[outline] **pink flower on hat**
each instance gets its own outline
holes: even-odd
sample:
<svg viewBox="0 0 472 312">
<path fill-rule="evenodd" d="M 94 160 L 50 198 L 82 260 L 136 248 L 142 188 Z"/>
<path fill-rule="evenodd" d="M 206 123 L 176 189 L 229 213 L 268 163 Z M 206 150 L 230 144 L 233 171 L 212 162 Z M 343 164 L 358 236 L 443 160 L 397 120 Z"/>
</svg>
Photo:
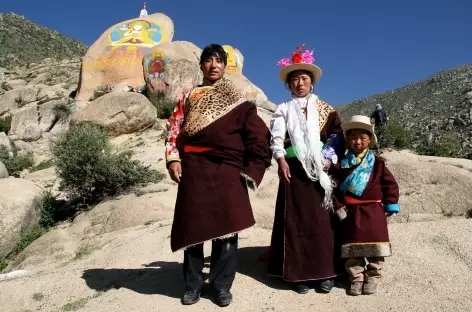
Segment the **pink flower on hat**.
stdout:
<svg viewBox="0 0 472 312">
<path fill-rule="evenodd" d="M 300 63 L 313 64 L 315 61 L 314 55 L 313 57 L 314 50 L 311 50 L 305 49 L 305 45 L 304 43 L 301 47 L 297 47 L 296 51 L 292 52 L 292 57 L 291 59 L 287 58 L 284 58 L 280 60 L 277 64 L 278 67 L 285 67 L 294 64 Z"/>
</svg>

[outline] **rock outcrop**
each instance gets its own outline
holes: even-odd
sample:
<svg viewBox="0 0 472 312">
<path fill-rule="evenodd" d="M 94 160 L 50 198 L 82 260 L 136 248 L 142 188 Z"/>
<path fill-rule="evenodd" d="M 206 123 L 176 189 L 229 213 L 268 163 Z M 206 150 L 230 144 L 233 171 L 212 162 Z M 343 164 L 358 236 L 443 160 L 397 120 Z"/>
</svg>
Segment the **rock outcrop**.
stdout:
<svg viewBox="0 0 472 312">
<path fill-rule="evenodd" d="M 73 113 L 71 123 L 78 123 L 86 121 L 90 121 L 105 127 L 110 136 L 116 136 L 122 134 L 132 133 L 152 126 L 156 120 L 157 116 L 156 109 L 144 95 L 138 93 L 130 92 L 125 93 L 121 92 L 117 93 L 109 93 L 93 101 L 86 107 Z"/>
<path fill-rule="evenodd" d="M 144 76 L 146 80 L 148 90 L 151 94 L 151 101 L 153 97 L 152 94 L 159 93 L 163 93 L 168 101 L 176 101 L 181 95 L 182 91 L 198 84 L 201 83 L 202 76 L 199 64 L 199 58 L 202 50 L 190 42 L 180 41 L 160 44 L 153 48 L 148 55 L 144 56 Z M 264 92 L 256 86 L 242 74 L 243 62 L 244 59 L 240 51 L 225 44 L 225 49 L 229 52 L 226 74 L 230 80 L 245 93 L 248 99 L 254 101 L 256 105 L 270 111 L 275 111 L 276 105 L 270 102 Z"/>
<path fill-rule="evenodd" d="M 142 62 L 143 58 L 152 48 L 161 43 L 171 42 L 174 34 L 174 25 L 171 19 L 164 14 L 158 13 L 142 17 L 125 21 L 114 25 L 105 31 L 95 43 L 89 48 L 83 60 L 81 71 L 81 78 L 79 88 L 76 99 L 88 101 L 93 95 L 95 89 L 102 86 L 113 85 L 125 82 L 134 89 L 138 89 L 144 85 L 142 74 Z"/>
<path fill-rule="evenodd" d="M 27 180 L 12 178 L 5 178 L 0 180 L 0 259 L 6 256 L 15 246 L 20 239 L 21 235 L 30 231 L 38 222 L 40 217 L 41 201 L 41 189 L 32 182 Z"/>
</svg>

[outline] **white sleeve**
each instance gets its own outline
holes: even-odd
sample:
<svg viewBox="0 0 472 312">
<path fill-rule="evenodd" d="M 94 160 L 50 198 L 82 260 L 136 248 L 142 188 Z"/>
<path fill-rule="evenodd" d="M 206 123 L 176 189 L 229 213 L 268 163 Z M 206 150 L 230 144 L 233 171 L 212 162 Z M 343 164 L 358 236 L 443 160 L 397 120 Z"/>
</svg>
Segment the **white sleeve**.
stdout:
<svg viewBox="0 0 472 312">
<path fill-rule="evenodd" d="M 274 159 L 278 160 L 277 159 L 281 157 L 285 156 L 286 153 L 284 147 L 284 142 L 286 135 L 287 130 L 285 116 L 285 111 L 286 105 L 280 104 L 277 108 L 272 117 L 270 121 L 271 143 L 270 147 L 273 154 Z"/>
</svg>

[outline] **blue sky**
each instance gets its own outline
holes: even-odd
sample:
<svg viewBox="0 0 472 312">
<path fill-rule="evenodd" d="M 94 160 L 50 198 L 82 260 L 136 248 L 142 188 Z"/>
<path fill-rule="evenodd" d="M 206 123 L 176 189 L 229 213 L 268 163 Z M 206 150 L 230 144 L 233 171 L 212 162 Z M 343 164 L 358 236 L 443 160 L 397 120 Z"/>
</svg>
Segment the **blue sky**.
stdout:
<svg viewBox="0 0 472 312">
<path fill-rule="evenodd" d="M 472 0 L 398 0 L 392 1 L 380 0 L 270 1 L 242 0 L 232 2 L 222 1 L 169 0 L 165 1 L 147 0 L 149 13 L 162 12 L 171 17 L 175 25 L 175 40 L 184 40 L 192 42 L 201 48 L 212 42 L 231 45 L 241 50 L 245 58 L 243 74 L 266 92 L 270 100 L 276 103 L 284 101 L 288 96 L 288 92 L 278 80 L 278 69 L 275 64 L 280 58 L 288 56 L 295 47 L 303 43 L 315 50 L 316 63 L 323 69 L 323 76 L 316 89 L 318 95 L 332 105 L 344 104 L 359 98 L 390 90 L 427 77 L 441 70 L 472 62 L 472 34 Z M 143 1 L 91 0 L 69 1 L 50 0 L 40 1 L 1 1 L 0 5 L 0 12 L 14 12 L 45 26 L 90 45 L 110 26 L 126 19 L 138 17 Z"/>
</svg>

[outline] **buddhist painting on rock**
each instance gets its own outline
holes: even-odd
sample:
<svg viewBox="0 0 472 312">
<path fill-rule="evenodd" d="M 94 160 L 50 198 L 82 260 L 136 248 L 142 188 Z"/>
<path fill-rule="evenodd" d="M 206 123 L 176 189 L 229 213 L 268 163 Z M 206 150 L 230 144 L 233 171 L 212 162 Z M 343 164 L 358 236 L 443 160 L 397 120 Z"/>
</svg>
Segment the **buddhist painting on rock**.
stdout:
<svg viewBox="0 0 472 312">
<path fill-rule="evenodd" d="M 239 55 L 232 46 L 226 45 L 222 46 L 227 54 L 227 64 L 226 73 L 231 74 L 242 74 L 242 66 Z"/>
<path fill-rule="evenodd" d="M 167 88 L 167 85 L 164 80 L 165 76 L 165 72 L 168 65 L 170 61 L 170 58 L 165 56 L 164 52 L 161 50 L 155 50 L 150 53 L 144 56 L 143 61 L 144 74 L 146 82 L 151 92 L 165 92 Z"/>
<path fill-rule="evenodd" d="M 112 29 L 109 35 L 110 43 L 108 49 L 113 48 L 117 48 L 120 50 L 133 50 L 151 48 L 156 45 L 165 40 L 165 34 L 162 28 L 158 25 L 154 23 L 142 20 L 136 20 L 123 24 Z"/>
</svg>

